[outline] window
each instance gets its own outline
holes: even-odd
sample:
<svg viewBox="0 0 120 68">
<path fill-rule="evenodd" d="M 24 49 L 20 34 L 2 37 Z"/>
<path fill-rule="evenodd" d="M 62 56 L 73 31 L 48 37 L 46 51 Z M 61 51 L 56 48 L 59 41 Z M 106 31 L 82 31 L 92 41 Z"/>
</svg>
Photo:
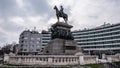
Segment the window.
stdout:
<svg viewBox="0 0 120 68">
<path fill-rule="evenodd" d="M 37 40 L 40 40 L 40 38 L 37 38 Z"/>
<path fill-rule="evenodd" d="M 28 39 L 26 36 L 24 39 Z"/>
<path fill-rule="evenodd" d="M 75 50 L 76 48 L 76 46 L 66 46 L 66 49 L 71 50 Z"/>
<path fill-rule="evenodd" d="M 27 49 L 24 49 L 24 51 L 27 51 Z"/>
<path fill-rule="evenodd" d="M 43 52 L 43 50 L 40 51 Z"/>
<path fill-rule="evenodd" d="M 21 47 L 23 47 L 23 44 L 21 44 Z"/>
<path fill-rule="evenodd" d="M 39 44 L 39 41 L 36 41 L 37 44 Z"/>
<path fill-rule="evenodd" d="M 39 58 L 36 58 L 36 60 L 39 60 Z"/>
<path fill-rule="evenodd" d="M 20 49 L 21 52 L 23 49 Z"/>
<path fill-rule="evenodd" d="M 36 51 L 40 51 L 40 49 L 36 49 Z"/>
<path fill-rule="evenodd" d="M 34 38 L 31 38 L 31 40 L 34 40 Z"/>
</svg>

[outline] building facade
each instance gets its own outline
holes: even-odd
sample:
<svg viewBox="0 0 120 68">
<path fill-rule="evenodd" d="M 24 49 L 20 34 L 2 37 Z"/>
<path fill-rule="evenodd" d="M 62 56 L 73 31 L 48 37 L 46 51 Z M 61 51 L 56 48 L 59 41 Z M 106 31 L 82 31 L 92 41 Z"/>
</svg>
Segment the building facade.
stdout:
<svg viewBox="0 0 120 68">
<path fill-rule="evenodd" d="M 42 37 L 42 46 L 47 46 L 48 43 L 51 39 L 51 35 L 50 31 L 45 31 L 44 29 L 41 33 Z"/>
<path fill-rule="evenodd" d="M 72 33 L 74 37 L 74 39 L 77 43 L 82 48 L 84 53 L 89 54 L 99 54 L 97 53 L 113 54 L 120 53 L 120 23 L 116 24 L 109 25 L 111 24 L 105 24 L 101 26 L 94 28 L 90 29 L 86 29 L 82 30 L 72 31 Z M 19 53 L 24 52 L 24 53 L 28 52 L 32 52 L 31 49 L 33 49 L 33 53 L 35 51 L 40 53 L 38 54 L 43 54 L 45 47 L 46 45 L 47 47 L 48 43 L 51 39 L 51 35 L 50 31 L 43 31 L 40 33 L 32 31 L 25 31 L 21 33 L 20 37 L 19 46 L 20 46 L 19 49 Z M 32 48 L 32 45 L 36 45 L 34 46 Z M 40 40 L 37 40 L 38 38 Z M 34 41 L 31 40 L 33 39 Z M 30 43 L 33 42 L 35 43 Z M 34 40 L 35 38 L 36 40 Z M 29 38 L 26 38 L 27 37 Z M 40 49 L 37 49 L 38 48 Z"/>
<path fill-rule="evenodd" d="M 42 37 L 41 38 L 41 42 L 42 46 L 41 51 L 40 53 L 44 54 L 45 52 L 45 48 L 48 44 L 48 43 L 51 39 L 51 35 L 50 31 L 46 31 L 44 29 L 41 33 Z"/>
<path fill-rule="evenodd" d="M 100 53 L 111 54 L 120 53 L 120 23 L 116 24 L 109 25 L 111 24 L 105 24 L 99 27 L 90 29 L 81 30 L 77 31 L 73 31 L 74 38 L 77 42 L 79 46 L 80 45 L 83 49 L 84 53 L 95 54 Z"/>
<path fill-rule="evenodd" d="M 105 24 L 95 28 L 90 29 L 86 29 L 82 30 L 72 31 L 73 37 L 74 35 L 74 40 L 76 41 L 78 45 L 80 45 L 83 50 L 84 53 L 91 54 L 96 54 L 100 53 L 109 54 L 113 54 L 120 53 L 120 23 L 116 24 L 111 24 L 113 25 L 109 24 Z M 43 37 L 42 41 L 43 43 L 41 44 L 46 46 L 50 39 L 50 35 L 51 37 L 50 33 L 44 34 L 46 33 L 42 34 L 46 37 Z"/>
<path fill-rule="evenodd" d="M 20 35 L 19 41 L 19 45 L 18 49 L 19 47 L 18 54 L 22 55 L 21 54 L 25 55 L 32 54 L 34 55 L 39 54 L 39 53 L 41 49 L 41 34 L 38 32 L 34 30 L 33 31 L 27 30 L 23 31 Z"/>
</svg>

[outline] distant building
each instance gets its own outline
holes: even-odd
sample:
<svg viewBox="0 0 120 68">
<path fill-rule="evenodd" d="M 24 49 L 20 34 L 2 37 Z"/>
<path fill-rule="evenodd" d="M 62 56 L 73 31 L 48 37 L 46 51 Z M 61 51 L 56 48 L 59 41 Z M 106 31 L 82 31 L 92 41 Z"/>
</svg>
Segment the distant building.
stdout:
<svg viewBox="0 0 120 68">
<path fill-rule="evenodd" d="M 95 54 L 101 53 L 110 54 L 120 53 L 120 23 L 116 24 L 111 24 L 113 25 L 107 24 L 103 23 L 105 24 L 101 26 L 96 28 L 88 29 L 84 30 L 74 31 L 73 32 L 74 37 L 78 44 L 79 45 L 83 48 L 84 52 L 84 53 Z"/>
<path fill-rule="evenodd" d="M 42 46 L 47 46 L 48 43 L 51 39 L 51 33 L 48 31 L 43 30 L 41 33 L 42 35 Z"/>
<path fill-rule="evenodd" d="M 45 48 L 48 44 L 48 43 L 51 39 L 51 35 L 50 31 L 46 31 L 44 29 L 41 33 L 42 36 L 41 41 L 42 46 L 41 51 L 41 53 L 44 52 Z"/>
<path fill-rule="evenodd" d="M 19 42 L 19 48 L 18 46 L 19 50 L 18 48 L 18 54 L 23 55 L 33 54 L 34 55 L 39 54 L 41 47 L 41 34 L 38 32 L 34 30 L 33 31 L 27 30 L 23 31 L 20 35 Z"/>
<path fill-rule="evenodd" d="M 84 53 L 91 54 L 102 53 L 109 54 L 113 54 L 120 53 L 120 23 L 116 24 L 112 24 L 112 25 L 108 23 L 109 24 L 104 23 L 103 25 L 95 28 L 87 29 L 82 30 L 72 31 L 73 37 L 74 35 L 74 39 L 77 43 L 77 44 L 81 46 L 84 52 Z M 42 43 L 43 46 L 46 46 L 50 39 L 50 32 L 43 32 Z"/>
<path fill-rule="evenodd" d="M 73 37 L 74 35 L 74 40 L 76 41 L 78 45 L 80 45 L 83 50 L 84 53 L 89 54 L 103 53 L 108 54 L 113 54 L 120 53 L 120 23 L 116 24 L 105 24 L 104 22 L 104 25 L 94 28 L 90 29 L 86 29 L 82 30 L 72 31 Z M 36 49 L 37 51 L 36 50 L 37 54 L 39 51 L 39 54 L 43 54 L 43 52 L 45 48 L 45 46 L 47 46 L 49 41 L 51 40 L 51 35 L 50 31 L 46 31 L 44 29 L 41 33 L 41 34 L 35 31 L 23 31 L 25 32 L 21 33 L 20 38 L 20 45 L 21 47 L 19 49 L 19 53 L 35 52 Z M 37 38 L 41 39 L 37 41 L 37 40 L 32 41 L 32 38 Z M 37 46 L 37 42 L 39 41 L 38 46 L 40 48 L 35 47 Z M 31 51 L 31 47 L 33 48 L 33 51 Z M 29 42 L 33 42 L 36 44 L 31 43 Z M 25 39 L 21 39 L 23 38 L 24 36 L 24 38 Z M 35 46 L 32 47 L 32 45 L 33 45 Z M 27 37 L 29 38 L 25 38 L 25 37 Z M 30 39 L 31 37 L 31 41 Z M 34 36 L 35 35 L 37 36 Z"/>
</svg>

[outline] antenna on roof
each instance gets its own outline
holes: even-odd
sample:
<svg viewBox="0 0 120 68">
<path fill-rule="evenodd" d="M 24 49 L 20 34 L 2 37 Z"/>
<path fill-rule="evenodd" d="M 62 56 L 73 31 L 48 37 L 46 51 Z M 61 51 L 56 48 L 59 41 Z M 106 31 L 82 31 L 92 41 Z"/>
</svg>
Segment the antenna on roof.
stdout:
<svg viewBox="0 0 120 68">
<path fill-rule="evenodd" d="M 104 26 L 106 23 L 107 22 L 104 22 Z"/>
<path fill-rule="evenodd" d="M 36 29 L 36 27 L 34 27 L 34 32 Z"/>
<path fill-rule="evenodd" d="M 28 29 L 26 26 L 25 30 L 27 31 Z"/>
</svg>

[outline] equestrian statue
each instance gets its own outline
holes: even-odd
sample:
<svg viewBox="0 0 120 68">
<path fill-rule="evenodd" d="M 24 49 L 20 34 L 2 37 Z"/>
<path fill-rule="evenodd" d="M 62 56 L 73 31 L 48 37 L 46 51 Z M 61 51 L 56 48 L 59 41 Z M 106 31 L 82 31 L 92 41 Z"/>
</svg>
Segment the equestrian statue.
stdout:
<svg viewBox="0 0 120 68">
<path fill-rule="evenodd" d="M 58 10 L 57 6 L 54 6 L 55 11 L 56 9 L 56 14 L 58 22 L 59 22 L 59 17 L 62 17 L 64 20 L 66 24 L 68 20 L 68 15 L 63 12 L 64 9 L 63 6 L 59 6 L 62 8 L 59 10 Z"/>
</svg>

